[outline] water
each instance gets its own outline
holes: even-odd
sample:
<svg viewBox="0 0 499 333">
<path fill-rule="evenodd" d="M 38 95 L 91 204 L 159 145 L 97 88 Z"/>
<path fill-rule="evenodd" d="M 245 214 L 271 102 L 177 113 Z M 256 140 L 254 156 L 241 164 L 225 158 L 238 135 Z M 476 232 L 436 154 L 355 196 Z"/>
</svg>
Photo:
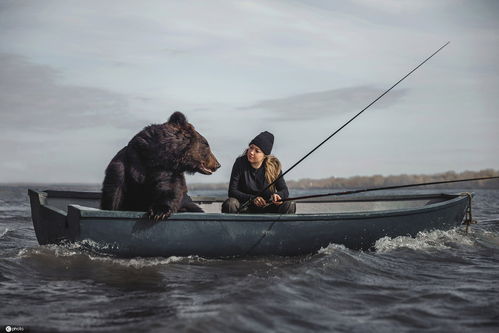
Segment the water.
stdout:
<svg viewBox="0 0 499 333">
<path fill-rule="evenodd" d="M 121 259 L 87 253 L 77 244 L 66 246 L 39 246 L 32 227 L 26 186 L 1 186 L 0 192 L 0 325 L 24 328 L 32 332 L 120 332 L 124 331 L 159 332 L 381 332 L 457 331 L 498 332 L 499 326 L 499 190 L 475 190 L 474 217 L 479 221 L 467 235 L 460 229 L 422 233 L 415 238 L 402 237 L 381 239 L 377 243 L 375 252 L 357 252 L 332 244 L 315 255 L 289 258 L 274 257 L 224 260 L 187 257 Z M 70 186 L 71 189 L 92 189 L 87 187 Z M 41 189 L 57 187 L 33 186 Z"/>
</svg>

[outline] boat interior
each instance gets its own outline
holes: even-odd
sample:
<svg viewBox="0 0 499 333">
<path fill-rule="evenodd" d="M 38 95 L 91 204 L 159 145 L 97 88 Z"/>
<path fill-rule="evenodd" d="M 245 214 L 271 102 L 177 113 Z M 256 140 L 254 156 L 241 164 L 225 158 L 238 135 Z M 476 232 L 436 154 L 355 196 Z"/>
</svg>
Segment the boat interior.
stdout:
<svg viewBox="0 0 499 333">
<path fill-rule="evenodd" d="M 301 200 L 297 202 L 297 214 L 328 213 L 339 213 L 392 210 L 416 208 L 445 201 L 455 197 L 457 195 L 437 193 L 438 194 L 390 195 L 375 196 L 357 195 L 349 195 Z M 47 190 L 40 193 L 45 194 L 45 202 L 41 203 L 65 212 L 67 211 L 67 206 L 73 204 L 98 209 L 99 207 L 101 194 L 98 192 L 85 192 Z M 192 199 L 201 206 L 206 213 L 220 213 L 222 202 L 227 198 L 215 197 L 200 197 L 192 196 Z"/>
</svg>

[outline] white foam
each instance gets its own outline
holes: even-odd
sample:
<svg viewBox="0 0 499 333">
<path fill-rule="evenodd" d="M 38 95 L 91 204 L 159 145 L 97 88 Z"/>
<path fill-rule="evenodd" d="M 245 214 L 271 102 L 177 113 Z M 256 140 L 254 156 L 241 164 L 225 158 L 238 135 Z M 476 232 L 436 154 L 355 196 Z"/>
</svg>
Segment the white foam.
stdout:
<svg viewBox="0 0 499 333">
<path fill-rule="evenodd" d="M 6 235 L 9 230 L 8 228 L 4 228 L 6 229 L 4 231 L 0 233 L 0 238 L 2 238 Z"/>
<path fill-rule="evenodd" d="M 139 269 L 141 268 L 165 265 L 177 263 L 190 263 L 204 261 L 208 260 L 195 256 L 190 256 L 182 257 L 178 256 L 162 257 L 149 257 L 151 258 L 138 257 L 129 259 L 127 258 L 119 258 L 91 253 L 85 251 L 89 245 L 95 249 L 97 248 L 102 249 L 110 245 L 104 245 L 96 243 L 92 241 L 84 241 L 76 243 L 71 243 L 63 245 L 46 245 L 33 248 L 27 248 L 21 249 L 18 253 L 18 257 L 27 258 L 41 256 L 47 256 L 63 258 L 70 258 L 72 257 L 92 261 L 98 263 L 112 264 Z"/>
<path fill-rule="evenodd" d="M 339 251 L 343 251 L 347 249 L 346 248 L 345 246 L 340 244 L 330 243 L 327 247 L 323 247 L 316 253 L 321 254 L 330 255 L 335 253 Z"/>
<path fill-rule="evenodd" d="M 375 248 L 377 252 L 387 252 L 402 247 L 417 250 L 437 249 L 438 250 L 450 248 L 449 243 L 468 245 L 473 245 L 474 241 L 470 236 L 465 234 L 461 229 L 453 229 L 448 231 L 436 230 L 429 232 L 419 232 L 415 238 L 407 236 L 401 236 L 393 238 L 388 237 L 384 237 L 376 241 Z"/>
<path fill-rule="evenodd" d="M 81 254 L 71 250 L 63 246 L 55 245 L 44 245 L 39 247 L 29 248 L 24 248 L 19 251 L 17 256 L 21 258 L 26 258 L 40 256 L 66 257 L 73 256 Z"/>
<path fill-rule="evenodd" d="M 158 266 L 166 265 L 183 262 L 192 258 L 186 257 L 181 257 L 173 256 L 165 258 L 160 258 L 156 257 L 152 258 L 143 258 L 141 257 L 129 259 L 113 258 L 109 257 L 89 256 L 91 260 L 97 261 L 105 263 L 109 263 L 132 268 L 141 269 L 139 268 Z"/>
</svg>

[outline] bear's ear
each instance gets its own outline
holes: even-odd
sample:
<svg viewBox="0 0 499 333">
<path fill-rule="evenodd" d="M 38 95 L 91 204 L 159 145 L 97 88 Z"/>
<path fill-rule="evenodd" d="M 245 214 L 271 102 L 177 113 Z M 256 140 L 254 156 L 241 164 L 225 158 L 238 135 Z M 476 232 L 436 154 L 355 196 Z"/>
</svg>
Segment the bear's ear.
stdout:
<svg viewBox="0 0 499 333">
<path fill-rule="evenodd" d="M 176 125 L 184 127 L 188 124 L 187 120 L 184 114 L 180 112 L 177 111 L 172 114 L 169 119 L 168 122 L 170 124 Z"/>
</svg>

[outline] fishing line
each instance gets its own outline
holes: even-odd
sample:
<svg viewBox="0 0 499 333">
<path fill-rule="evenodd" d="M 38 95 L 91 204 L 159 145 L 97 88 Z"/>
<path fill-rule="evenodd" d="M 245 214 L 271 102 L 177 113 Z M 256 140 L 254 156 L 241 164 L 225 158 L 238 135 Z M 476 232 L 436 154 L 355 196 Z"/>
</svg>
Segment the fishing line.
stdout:
<svg viewBox="0 0 499 333">
<path fill-rule="evenodd" d="M 413 69 L 379 96 L 358 113 L 339 128 L 325 139 L 319 144 L 299 160 L 286 171 L 279 176 L 271 183 L 267 186 L 260 192 L 260 196 L 262 194 L 273 185 L 280 179 L 289 172 L 320 147 L 329 140 L 360 115 L 395 87 L 430 59 L 450 43 L 450 41 L 442 46 Z M 245 208 L 249 205 L 251 199 L 243 203 L 238 210 L 238 212 Z"/>
</svg>

